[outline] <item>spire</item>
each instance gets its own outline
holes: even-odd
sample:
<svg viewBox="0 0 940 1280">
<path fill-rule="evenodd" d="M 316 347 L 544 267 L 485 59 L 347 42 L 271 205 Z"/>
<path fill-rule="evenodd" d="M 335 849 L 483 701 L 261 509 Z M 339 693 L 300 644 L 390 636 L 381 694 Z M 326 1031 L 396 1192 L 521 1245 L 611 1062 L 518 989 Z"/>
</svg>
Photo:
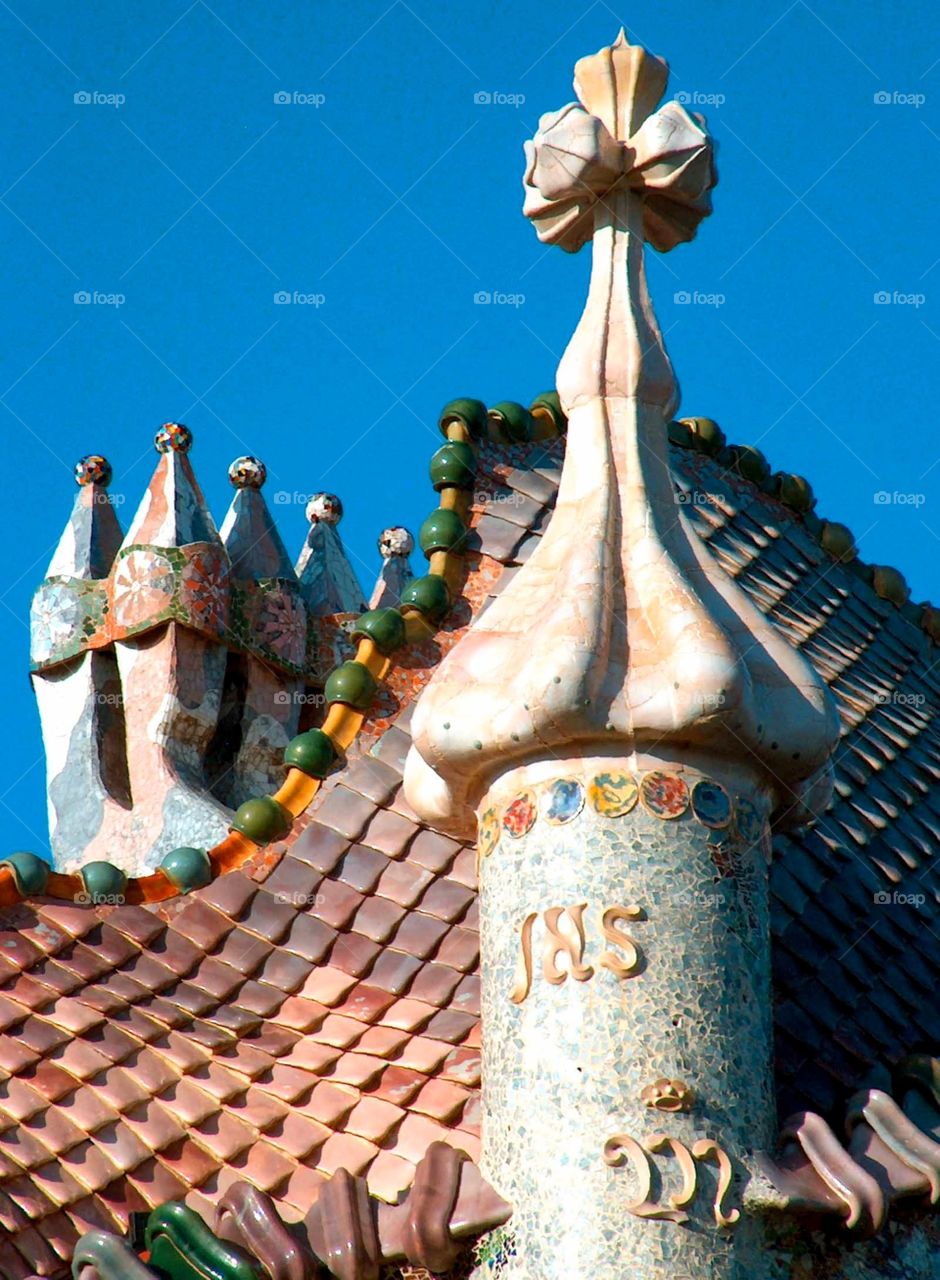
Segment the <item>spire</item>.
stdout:
<svg viewBox="0 0 940 1280">
<path fill-rule="evenodd" d="M 296 576 L 286 549 L 261 491 L 267 477 L 265 464 L 251 455 L 235 459 L 229 469 L 229 478 L 235 489 L 235 494 L 221 529 L 220 536 L 228 554 L 234 578 L 246 580 L 281 578 L 296 583 Z"/>
<path fill-rule="evenodd" d="M 793 810 L 794 794 L 821 794 L 839 722 L 824 683 L 712 558 L 675 500 L 666 437 L 679 392 L 645 284 L 644 241 L 663 252 L 691 238 L 711 207 L 713 149 L 703 121 L 669 100 L 657 109 L 668 75 L 664 62 L 620 40 L 575 66 L 577 102 L 542 117 L 534 141 L 526 144 L 525 207 L 541 240 L 572 251 L 592 242 L 592 274 L 585 310 L 557 371 L 557 388 L 568 422 L 565 459 L 555 512 L 533 555 L 439 665 L 416 706 L 404 779 L 407 799 L 422 818 L 451 833 L 479 835 L 482 1003 L 485 1011 L 482 1171 L 514 1209 L 505 1279 L 673 1275 L 708 1280 L 763 1274 L 762 1224 L 734 1203 L 774 1130 L 768 896 L 771 812 Z"/>
<path fill-rule="evenodd" d="M 678 388 L 646 287 L 643 241 L 664 252 L 691 238 L 711 207 L 713 148 L 701 117 L 692 118 L 676 100 L 654 109 L 667 84 L 666 64 L 622 41 L 576 66 L 577 102 L 542 117 L 534 140 L 526 143 L 525 205 L 540 240 L 573 251 L 592 241 L 593 269 L 586 308 L 558 368 L 557 387 L 568 421 L 566 458 L 554 516 L 536 552 L 464 640 L 444 657 L 416 711 L 408 783 L 412 805 L 457 833 L 472 834 L 476 808 L 496 768 L 576 750 L 637 750 L 647 743 L 691 747 L 751 762 L 781 801 L 824 766 L 837 736 L 837 713 L 823 681 L 713 560 L 675 500 L 668 459 L 667 425 L 678 403 Z"/>
<path fill-rule="evenodd" d="M 160 459 L 143 500 L 131 524 L 124 542 L 125 547 L 141 543 L 166 548 L 173 548 L 200 542 L 218 542 L 218 532 L 195 477 L 188 457 L 193 441 L 192 433 L 184 424 L 166 423 L 156 433 L 154 444 Z"/>
<path fill-rule="evenodd" d="M 306 508 L 306 515 L 311 526 L 296 565 L 301 591 L 309 612 L 315 616 L 339 613 L 359 613 L 365 609 L 364 592 L 349 561 L 337 528 L 343 514 L 343 508 L 338 496 L 319 492 L 313 496 Z"/>
<path fill-rule="evenodd" d="M 400 604 L 402 591 L 414 576 L 408 559 L 414 547 L 414 539 L 408 530 L 400 526 L 386 528 L 379 537 L 377 544 L 382 560 L 382 566 L 369 602 L 369 608 L 396 607 Z"/>
<path fill-rule="evenodd" d="M 209 753 L 209 773 L 217 777 L 216 793 L 231 809 L 255 795 L 277 788 L 283 777 L 284 750 L 297 732 L 303 697 L 307 644 L 307 614 L 295 572 L 261 491 L 267 475 L 263 461 L 247 455 L 232 462 L 228 476 L 236 491 L 220 533 L 232 565 L 233 595 L 237 598 L 244 628 L 240 635 L 241 644 L 250 651 L 230 655 L 218 730 Z"/>
<path fill-rule="evenodd" d="M 228 558 L 187 456 L 193 444 L 192 434 L 184 424 L 166 423 L 157 432 L 153 443 L 160 457 L 147 490 L 123 542 L 111 573 L 111 625 L 115 640 L 137 634 L 170 620 L 182 622 L 195 630 L 215 638 L 225 637 L 230 603 Z"/>
<path fill-rule="evenodd" d="M 47 570 L 46 578 L 65 577 L 89 580 L 106 578 L 122 541 L 122 533 L 108 490 L 112 477 L 111 465 L 102 455 L 92 454 L 84 457 L 75 465 L 74 474 L 79 488 L 71 515 Z"/>
</svg>

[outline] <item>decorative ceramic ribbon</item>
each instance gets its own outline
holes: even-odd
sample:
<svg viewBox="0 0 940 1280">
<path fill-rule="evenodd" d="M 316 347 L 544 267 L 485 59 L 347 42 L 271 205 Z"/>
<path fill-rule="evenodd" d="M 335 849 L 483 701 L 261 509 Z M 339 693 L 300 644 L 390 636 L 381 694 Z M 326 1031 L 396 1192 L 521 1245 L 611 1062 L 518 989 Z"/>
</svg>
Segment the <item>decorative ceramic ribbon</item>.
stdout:
<svg viewBox="0 0 940 1280">
<path fill-rule="evenodd" d="M 711 190 L 717 180 L 712 139 L 703 131 L 704 120 L 690 116 L 680 104 L 671 100 L 647 117 L 626 143 L 613 138 L 603 122 L 575 102 L 542 116 L 534 140 L 525 143 L 526 160 L 524 213 L 532 220 L 540 240 L 575 253 L 594 235 L 594 205 L 621 183 L 642 194 L 644 202 L 643 227 L 645 239 L 661 252 L 693 238 L 701 220 L 711 212 Z"/>
</svg>

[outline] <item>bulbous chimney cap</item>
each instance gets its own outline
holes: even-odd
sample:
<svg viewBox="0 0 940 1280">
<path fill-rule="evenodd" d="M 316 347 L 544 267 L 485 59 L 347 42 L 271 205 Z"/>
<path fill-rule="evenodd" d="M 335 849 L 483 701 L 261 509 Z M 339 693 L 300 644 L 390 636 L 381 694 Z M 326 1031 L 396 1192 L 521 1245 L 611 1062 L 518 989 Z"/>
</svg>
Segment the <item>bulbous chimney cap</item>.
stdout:
<svg viewBox="0 0 940 1280">
<path fill-rule="evenodd" d="M 113 473 L 111 465 L 105 456 L 98 454 L 88 454 L 81 458 L 75 465 L 74 474 L 77 485 L 81 488 L 91 485 L 96 485 L 105 488 L 111 483 Z"/>
<path fill-rule="evenodd" d="M 321 492 L 313 495 L 307 505 L 305 513 L 307 519 L 312 525 L 320 522 L 335 526 L 343 519 L 343 504 L 337 496 L 331 493 Z"/>
<path fill-rule="evenodd" d="M 393 526 L 382 531 L 377 541 L 377 547 L 383 559 L 387 560 L 395 556 L 406 557 L 410 555 L 414 548 L 414 539 L 411 533 L 403 526 Z"/>
<path fill-rule="evenodd" d="M 193 435 L 189 428 L 181 423 L 168 422 L 162 425 L 156 433 L 154 439 L 154 446 L 157 452 L 161 454 L 172 452 L 187 454 L 191 449 L 193 442 Z"/>
<path fill-rule="evenodd" d="M 266 482 L 267 476 L 267 470 L 263 461 L 253 455 L 242 455 L 233 461 L 228 470 L 228 476 L 231 483 L 236 489 L 253 489 L 260 490 Z"/>
</svg>

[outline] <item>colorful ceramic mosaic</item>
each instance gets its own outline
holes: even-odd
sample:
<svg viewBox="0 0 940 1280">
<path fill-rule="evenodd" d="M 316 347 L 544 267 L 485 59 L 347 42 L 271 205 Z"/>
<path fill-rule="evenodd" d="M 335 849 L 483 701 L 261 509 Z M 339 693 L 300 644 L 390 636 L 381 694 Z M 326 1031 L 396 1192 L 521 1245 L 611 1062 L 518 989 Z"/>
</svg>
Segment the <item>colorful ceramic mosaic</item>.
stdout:
<svg viewBox="0 0 940 1280">
<path fill-rule="evenodd" d="M 81 486 L 96 484 L 105 487 L 110 484 L 112 477 L 112 467 L 104 455 L 90 454 L 79 460 L 74 469 L 76 482 Z"/>
<path fill-rule="evenodd" d="M 529 790 L 514 799 L 507 807 L 504 813 L 502 825 L 508 834 L 514 838 L 520 838 L 531 830 L 536 820 L 537 814 L 537 802 L 534 793 Z"/>
<path fill-rule="evenodd" d="M 414 549 L 414 539 L 409 530 L 400 525 L 384 529 L 377 541 L 377 547 L 383 559 L 395 556 L 407 557 Z"/>
<path fill-rule="evenodd" d="M 229 480 L 235 488 L 246 488 L 261 489 L 266 482 L 267 472 L 265 464 L 255 456 L 245 455 L 234 460 L 228 470 Z"/>
<path fill-rule="evenodd" d="M 490 807 L 481 816 L 479 822 L 478 847 L 480 855 L 485 857 L 490 855 L 498 842 L 500 831 L 500 825 L 497 811 Z"/>
<path fill-rule="evenodd" d="M 311 523 L 321 521 L 327 524 L 334 525 L 338 524 L 343 516 L 343 504 L 337 496 L 326 492 L 314 494 L 307 505 L 305 511 L 307 520 Z"/>
<path fill-rule="evenodd" d="M 630 812 L 637 804 L 639 791 L 636 781 L 630 773 L 613 771 L 595 775 L 588 787 L 588 794 L 593 808 L 599 813 L 607 817 L 620 817 Z"/>
<path fill-rule="evenodd" d="M 677 775 L 659 771 L 653 771 L 644 775 L 640 784 L 640 798 L 643 805 L 651 815 L 664 819 L 675 819 L 681 817 L 689 808 L 689 793 L 685 781 Z"/>
<path fill-rule="evenodd" d="M 156 549 L 139 547 L 131 549 L 120 556 L 113 574 L 111 594 L 111 610 L 116 626 L 128 633 L 150 620 L 159 619 L 172 604 L 176 588 L 176 578 L 173 565 L 163 552 Z"/>
<path fill-rule="evenodd" d="M 691 805 L 694 816 L 706 826 L 715 829 L 721 829 L 730 825 L 732 814 L 731 798 L 720 784 L 703 778 L 693 786 L 691 793 Z"/>
<path fill-rule="evenodd" d="M 747 844 L 757 844 L 762 838 L 765 824 L 762 816 L 754 804 L 744 799 L 740 799 L 736 802 L 734 818 L 736 831 Z"/>
<path fill-rule="evenodd" d="M 542 813 L 546 821 L 554 825 L 563 824 L 572 820 L 580 811 L 584 802 L 584 789 L 580 781 L 573 779 L 560 779 L 553 782 L 542 795 Z"/>
<path fill-rule="evenodd" d="M 181 453 L 188 453 L 193 443 L 193 436 L 188 427 L 180 423 L 166 423 L 161 426 L 155 434 L 154 445 L 158 453 L 167 453 L 171 451 Z"/>
</svg>

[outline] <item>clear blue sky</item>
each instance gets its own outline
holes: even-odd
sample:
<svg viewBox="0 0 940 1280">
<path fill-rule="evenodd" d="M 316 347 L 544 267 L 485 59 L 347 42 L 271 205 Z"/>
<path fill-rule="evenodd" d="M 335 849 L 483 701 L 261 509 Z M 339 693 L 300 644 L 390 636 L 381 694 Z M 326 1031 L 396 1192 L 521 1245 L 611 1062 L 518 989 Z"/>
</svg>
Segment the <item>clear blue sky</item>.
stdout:
<svg viewBox="0 0 940 1280">
<path fill-rule="evenodd" d="M 426 475 L 440 405 L 457 394 L 526 401 L 549 385 L 584 298 L 589 259 L 540 246 L 521 213 L 522 145 L 543 113 L 570 101 L 573 62 L 613 39 L 620 27 L 672 64 L 671 93 L 689 94 L 719 141 L 720 187 L 696 242 L 650 264 L 653 297 L 684 392 L 682 412 L 716 417 L 734 443 L 759 443 L 774 467 L 808 474 L 819 497 L 819 513 L 851 524 L 866 559 L 903 568 L 917 598 L 940 598 L 940 471 L 936 405 L 940 340 L 940 40 L 936 0 L 688 3 L 640 0 L 625 9 L 542 0 L 473 4 L 436 0 L 327 4 L 314 0 L 152 0 L 148 3 L 0 0 L 3 286 L 0 296 L 6 532 L 0 649 L 6 730 L 1 748 L 3 848 L 42 848 L 46 839 L 41 745 L 27 672 L 29 602 L 73 501 L 72 463 L 89 450 L 109 455 L 126 525 L 153 466 L 152 434 L 165 419 L 185 420 L 195 432 L 194 464 L 218 521 L 230 497 L 225 468 L 242 451 L 262 455 L 271 472 L 267 495 L 332 489 L 346 504 L 343 534 L 367 587 L 378 565 L 374 538 L 387 523 L 418 524 L 432 498 Z M 282 530 L 292 549 L 303 539 L 302 506 L 281 505 Z M 522 305 L 475 305 L 477 292 L 525 295 Z M 322 305 L 275 305 L 277 291 L 323 296 Z M 80 291 L 125 297 L 123 306 L 72 301 Z M 874 503 L 877 492 L 926 495 L 923 502 Z"/>
</svg>

